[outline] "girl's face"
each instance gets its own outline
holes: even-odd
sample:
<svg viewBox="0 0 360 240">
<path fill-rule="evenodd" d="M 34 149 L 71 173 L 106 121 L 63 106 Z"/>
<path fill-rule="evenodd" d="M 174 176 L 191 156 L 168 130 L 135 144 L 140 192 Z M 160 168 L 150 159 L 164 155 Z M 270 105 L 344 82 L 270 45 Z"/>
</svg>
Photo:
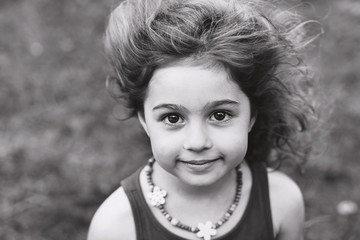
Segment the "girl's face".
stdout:
<svg viewBox="0 0 360 240">
<path fill-rule="evenodd" d="M 248 134 L 254 122 L 250 115 L 250 107 L 249 100 L 237 84 L 232 81 L 224 68 L 205 68 L 197 66 L 179 65 L 172 65 L 155 70 L 149 84 L 146 98 L 144 102 L 144 113 L 139 115 L 139 119 L 150 139 L 153 154 L 159 166 L 185 183 L 194 186 L 205 186 L 215 183 L 223 178 L 243 160 L 247 150 Z"/>
</svg>

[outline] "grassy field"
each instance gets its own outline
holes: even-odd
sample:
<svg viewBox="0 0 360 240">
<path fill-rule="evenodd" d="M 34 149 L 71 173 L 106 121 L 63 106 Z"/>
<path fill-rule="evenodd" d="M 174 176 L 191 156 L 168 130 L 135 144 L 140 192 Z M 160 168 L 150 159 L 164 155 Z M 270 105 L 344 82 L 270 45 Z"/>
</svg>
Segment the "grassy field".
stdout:
<svg viewBox="0 0 360 240">
<path fill-rule="evenodd" d="M 56 239 L 84 239 L 93 213 L 106 196 L 117 187 L 121 179 L 142 164 L 151 152 L 136 120 L 120 121 L 115 119 L 122 113 L 122 107 L 117 107 L 105 89 L 104 82 L 109 69 L 103 53 L 102 39 L 107 17 L 113 4 L 113 0 L 98 1 L 94 0 L 0 0 L 0 7 L 0 228 L 0 239 L 12 240 L 23 239 L 49 240 Z M 303 190 L 306 204 L 306 240 L 360 240 L 360 218 L 358 212 L 338 211 L 339 203 L 345 200 L 360 203 L 360 93 L 360 3 L 355 0 L 332 1 L 328 0 L 313 0 L 311 7 L 307 6 L 306 11 L 308 15 L 321 21 L 325 32 L 312 52 L 314 63 L 319 66 L 319 84 L 327 101 L 332 107 L 332 116 L 325 119 L 330 130 L 329 138 L 324 137 L 321 141 L 328 142 L 327 147 L 318 157 L 309 162 L 303 175 L 293 172 L 289 172 Z"/>
</svg>

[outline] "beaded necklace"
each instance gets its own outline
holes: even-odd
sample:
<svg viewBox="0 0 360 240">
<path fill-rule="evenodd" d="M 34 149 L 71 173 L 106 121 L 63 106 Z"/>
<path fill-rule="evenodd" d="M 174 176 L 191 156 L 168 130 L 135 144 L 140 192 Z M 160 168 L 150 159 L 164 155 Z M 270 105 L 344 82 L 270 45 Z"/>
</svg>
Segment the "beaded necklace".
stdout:
<svg viewBox="0 0 360 240">
<path fill-rule="evenodd" d="M 221 227 L 225 223 L 226 223 L 233 213 L 238 205 L 240 200 L 242 187 L 242 177 L 241 164 L 237 168 L 237 181 L 236 194 L 233 202 L 220 220 L 214 224 L 210 221 L 208 221 L 204 224 L 205 223 L 199 223 L 196 227 L 192 227 L 182 223 L 177 219 L 171 216 L 167 211 L 165 207 L 167 192 L 161 189 L 153 183 L 152 179 L 153 165 L 156 159 L 152 158 L 148 160 L 148 164 L 145 167 L 147 181 L 150 187 L 150 192 L 148 193 L 148 197 L 152 206 L 157 207 L 169 222 L 174 226 L 189 232 L 196 234 L 196 236 L 205 240 L 211 240 L 211 237 L 217 235 L 217 229 Z"/>
</svg>

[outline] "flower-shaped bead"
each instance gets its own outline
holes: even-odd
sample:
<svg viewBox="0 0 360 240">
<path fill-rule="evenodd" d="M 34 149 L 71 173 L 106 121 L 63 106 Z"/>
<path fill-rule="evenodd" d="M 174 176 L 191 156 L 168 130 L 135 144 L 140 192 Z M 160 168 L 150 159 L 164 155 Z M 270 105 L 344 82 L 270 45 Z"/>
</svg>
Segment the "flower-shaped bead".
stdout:
<svg viewBox="0 0 360 240">
<path fill-rule="evenodd" d="M 158 186 L 154 186 L 153 191 L 148 193 L 148 197 L 150 200 L 151 205 L 154 206 L 159 207 L 161 205 L 165 204 L 165 197 L 167 194 L 168 193 L 164 190 L 161 190 Z"/>
<path fill-rule="evenodd" d="M 196 235 L 198 236 L 196 237 L 203 238 L 205 240 L 211 240 L 211 237 L 215 235 L 216 235 L 217 232 L 216 229 L 213 228 L 213 225 L 211 221 L 207 221 L 205 224 L 201 223 L 198 224 L 198 228 L 199 230 Z"/>
</svg>

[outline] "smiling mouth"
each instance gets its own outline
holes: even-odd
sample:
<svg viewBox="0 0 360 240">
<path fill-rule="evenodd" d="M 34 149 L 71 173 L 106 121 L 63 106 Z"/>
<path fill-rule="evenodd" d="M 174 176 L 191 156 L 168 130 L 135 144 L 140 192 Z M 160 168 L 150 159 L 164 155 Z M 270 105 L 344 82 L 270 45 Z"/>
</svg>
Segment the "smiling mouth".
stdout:
<svg viewBox="0 0 360 240">
<path fill-rule="evenodd" d="M 203 165 L 214 162 L 220 159 L 218 158 L 214 159 L 208 160 L 196 160 L 184 161 L 180 160 L 180 162 L 187 164 L 194 165 Z"/>
</svg>

